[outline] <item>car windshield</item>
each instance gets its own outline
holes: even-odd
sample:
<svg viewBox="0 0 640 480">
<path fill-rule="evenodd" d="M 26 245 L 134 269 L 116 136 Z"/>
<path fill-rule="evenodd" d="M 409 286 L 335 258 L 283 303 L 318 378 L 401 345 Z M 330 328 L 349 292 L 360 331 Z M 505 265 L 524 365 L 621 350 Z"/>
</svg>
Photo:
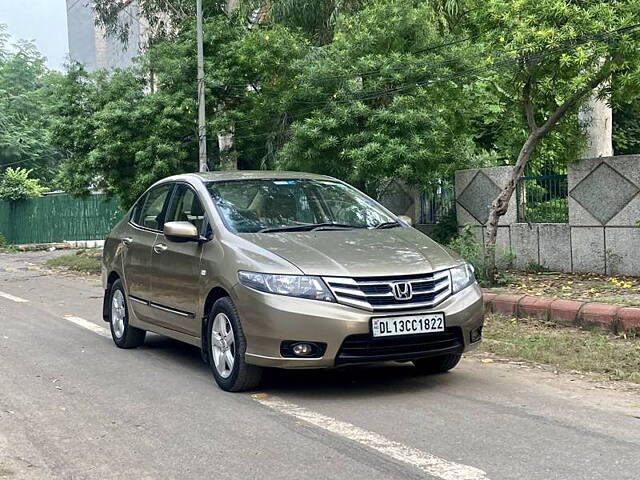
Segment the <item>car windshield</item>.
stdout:
<svg viewBox="0 0 640 480">
<path fill-rule="evenodd" d="M 246 180 L 214 181 L 206 185 L 228 228 L 237 232 L 248 233 L 286 231 L 305 231 L 325 229 L 369 228 L 385 228 L 399 225 L 393 217 L 388 214 L 377 204 L 354 188 L 336 181 L 307 179 L 250 179 Z"/>
</svg>

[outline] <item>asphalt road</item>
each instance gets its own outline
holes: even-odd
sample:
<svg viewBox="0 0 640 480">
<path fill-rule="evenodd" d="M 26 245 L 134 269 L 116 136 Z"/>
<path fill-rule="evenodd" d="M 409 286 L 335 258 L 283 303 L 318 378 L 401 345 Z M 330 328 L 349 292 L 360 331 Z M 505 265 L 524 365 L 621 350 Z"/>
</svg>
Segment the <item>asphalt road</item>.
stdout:
<svg viewBox="0 0 640 480">
<path fill-rule="evenodd" d="M 443 376 L 417 377 L 410 366 L 391 364 L 382 367 L 320 372 L 274 372 L 261 392 L 234 394 L 219 391 L 196 349 L 153 334 L 139 350 L 120 350 L 114 346 L 100 317 L 102 294 L 98 279 L 46 272 L 39 265 L 48 252 L 0 256 L 0 479 L 350 479 L 640 479 L 640 390 L 611 388 L 604 384 L 509 363 L 483 363 L 478 355 L 464 359 L 458 368 Z"/>
</svg>

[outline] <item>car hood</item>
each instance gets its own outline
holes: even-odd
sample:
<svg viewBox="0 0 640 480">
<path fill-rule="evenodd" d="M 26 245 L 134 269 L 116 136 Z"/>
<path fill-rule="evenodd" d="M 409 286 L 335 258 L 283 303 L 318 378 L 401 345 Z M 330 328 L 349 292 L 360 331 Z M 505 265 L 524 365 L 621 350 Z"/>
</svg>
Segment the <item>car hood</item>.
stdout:
<svg viewBox="0 0 640 480">
<path fill-rule="evenodd" d="M 361 229 L 347 230 L 326 230 L 314 232 L 284 232 L 240 234 L 245 239 L 291 262 L 305 274 L 327 276 L 346 276 L 350 277 L 404 275 L 425 273 L 450 267 L 460 262 L 442 247 L 425 235 L 415 229 L 399 227 L 398 228 L 374 230 Z"/>
</svg>

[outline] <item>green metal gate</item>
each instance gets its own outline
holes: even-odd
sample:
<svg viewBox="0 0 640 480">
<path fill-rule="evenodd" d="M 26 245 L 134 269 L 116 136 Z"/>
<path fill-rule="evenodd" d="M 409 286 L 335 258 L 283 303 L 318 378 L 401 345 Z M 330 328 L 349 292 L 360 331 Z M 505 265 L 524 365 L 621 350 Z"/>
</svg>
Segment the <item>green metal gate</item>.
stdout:
<svg viewBox="0 0 640 480">
<path fill-rule="evenodd" d="M 31 199 L 9 202 L 0 202 L 0 233 L 8 243 L 13 244 L 46 243 L 83 240 L 101 240 L 123 215 L 116 199 L 107 199 L 106 195 L 98 194 L 91 195 L 85 198 L 77 198 L 62 194 L 53 194 Z"/>
<path fill-rule="evenodd" d="M 517 221 L 535 223 L 567 223 L 569 214 L 568 207 L 568 184 L 567 175 L 555 174 L 537 175 L 521 176 L 516 184 L 517 214 Z"/>
</svg>

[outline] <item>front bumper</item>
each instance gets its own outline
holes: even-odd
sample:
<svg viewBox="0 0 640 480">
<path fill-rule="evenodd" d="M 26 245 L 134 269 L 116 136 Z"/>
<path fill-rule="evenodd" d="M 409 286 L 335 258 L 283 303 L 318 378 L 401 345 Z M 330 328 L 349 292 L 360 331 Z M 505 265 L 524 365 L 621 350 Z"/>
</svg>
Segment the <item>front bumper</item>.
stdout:
<svg viewBox="0 0 640 480">
<path fill-rule="evenodd" d="M 252 364 L 269 367 L 292 368 L 328 368 L 347 363 L 367 363 L 389 360 L 404 360 L 448 353 L 462 353 L 480 342 L 471 343 L 471 332 L 483 326 L 484 313 L 481 289 L 477 285 L 473 285 L 443 301 L 433 309 L 404 311 L 400 313 L 375 313 L 335 303 L 302 299 L 259 292 L 238 284 L 232 293 L 241 318 L 243 330 L 247 340 L 246 361 Z M 429 312 L 444 312 L 447 329 L 445 334 L 414 335 L 373 340 L 370 336 L 371 317 L 419 314 Z M 284 358 L 280 352 L 281 342 L 289 340 L 326 343 L 327 347 L 321 358 Z M 353 350 L 348 351 L 349 341 L 352 347 L 367 341 L 375 355 L 353 356 Z M 420 355 L 402 343 L 402 339 L 412 338 L 413 343 L 429 344 Z"/>
</svg>

